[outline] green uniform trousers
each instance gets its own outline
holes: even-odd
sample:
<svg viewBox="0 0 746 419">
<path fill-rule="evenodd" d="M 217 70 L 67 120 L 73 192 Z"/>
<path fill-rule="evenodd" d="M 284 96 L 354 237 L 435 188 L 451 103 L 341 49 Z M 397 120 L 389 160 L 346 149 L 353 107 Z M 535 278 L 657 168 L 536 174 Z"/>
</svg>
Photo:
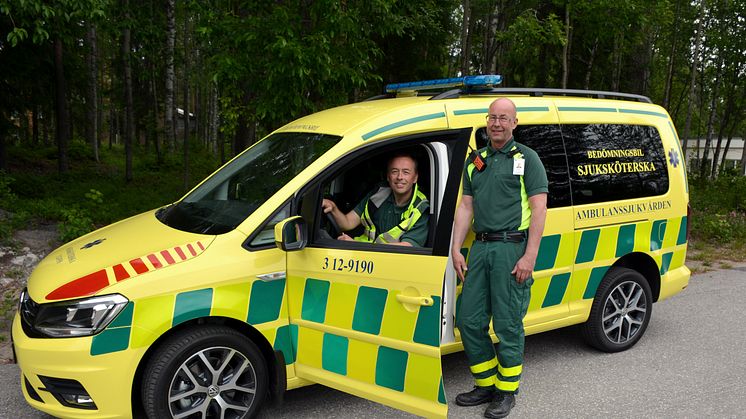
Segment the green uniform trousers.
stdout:
<svg viewBox="0 0 746 419">
<path fill-rule="evenodd" d="M 491 242 L 473 241 L 468 263 L 468 270 L 462 290 L 457 318 L 457 324 L 472 373 L 478 386 L 484 387 L 494 385 L 500 392 L 517 393 L 522 370 L 524 346 L 524 334 L 523 319 L 526 313 L 530 299 L 530 289 L 533 282 L 533 277 L 519 284 L 511 273 L 517 261 L 525 253 L 526 241 L 516 243 L 495 241 Z M 491 316 L 494 331 L 499 340 L 495 348 L 489 335 L 489 324 Z"/>
</svg>

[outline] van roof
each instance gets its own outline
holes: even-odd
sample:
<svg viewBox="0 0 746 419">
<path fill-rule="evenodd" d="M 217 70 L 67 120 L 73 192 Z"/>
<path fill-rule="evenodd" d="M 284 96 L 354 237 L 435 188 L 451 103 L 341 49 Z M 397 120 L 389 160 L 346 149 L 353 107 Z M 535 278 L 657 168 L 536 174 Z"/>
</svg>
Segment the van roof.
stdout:
<svg viewBox="0 0 746 419">
<path fill-rule="evenodd" d="M 464 92 L 456 89 L 436 94 L 413 94 L 402 97 L 383 96 L 321 111 L 298 119 L 278 129 L 277 132 L 289 131 L 312 132 L 343 136 L 352 134 L 361 136 L 367 141 L 366 135 L 377 136 L 382 132 L 394 130 L 409 125 L 427 122 L 427 129 L 448 129 L 449 112 L 455 115 L 466 113 L 486 113 L 489 102 L 498 97 L 508 97 L 514 100 L 519 108 L 519 112 L 535 102 L 546 112 L 563 102 L 577 107 L 607 106 L 616 112 L 618 108 L 640 109 L 635 113 L 656 115 L 668 118 L 666 111 L 651 102 L 649 98 L 638 95 L 611 92 L 557 89 L 496 88 L 485 91 L 476 91 Z M 414 125 L 413 133 L 418 131 Z"/>
</svg>

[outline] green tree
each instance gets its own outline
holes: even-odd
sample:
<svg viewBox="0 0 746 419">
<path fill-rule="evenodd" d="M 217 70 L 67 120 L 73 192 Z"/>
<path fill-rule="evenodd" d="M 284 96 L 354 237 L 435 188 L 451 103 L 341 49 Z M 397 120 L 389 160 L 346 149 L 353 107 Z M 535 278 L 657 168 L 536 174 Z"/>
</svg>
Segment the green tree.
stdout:
<svg viewBox="0 0 746 419">
<path fill-rule="evenodd" d="M 67 152 L 71 134 L 68 98 L 68 83 L 65 71 L 65 45 L 69 45 L 73 39 L 81 39 L 82 28 L 72 23 L 81 20 L 85 21 L 93 18 L 102 16 L 107 5 L 107 0 L 56 0 L 50 1 L 30 0 L 18 1 L 2 0 L 0 4 L 0 11 L 11 23 L 11 27 L 4 39 L 13 47 L 29 40 L 35 44 L 46 44 L 51 40 L 53 47 L 54 77 L 55 85 L 56 141 L 58 148 L 58 169 L 60 173 L 66 172 L 69 167 Z"/>
</svg>

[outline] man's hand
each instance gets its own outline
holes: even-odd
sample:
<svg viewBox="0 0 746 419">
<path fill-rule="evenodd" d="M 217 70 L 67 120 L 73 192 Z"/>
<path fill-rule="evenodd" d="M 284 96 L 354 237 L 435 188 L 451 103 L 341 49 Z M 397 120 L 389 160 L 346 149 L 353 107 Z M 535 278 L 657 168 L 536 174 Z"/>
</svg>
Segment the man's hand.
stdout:
<svg viewBox="0 0 746 419">
<path fill-rule="evenodd" d="M 349 241 L 354 241 L 354 239 L 345 233 L 343 233 L 336 239 L 340 240 Z"/>
<path fill-rule="evenodd" d="M 468 269 L 465 260 L 464 256 L 459 252 L 453 252 L 452 255 L 453 264 L 457 274 L 462 281 L 465 282 L 465 275 Z"/>
<path fill-rule="evenodd" d="M 459 278 L 464 282 L 467 269 L 467 265 L 464 256 L 460 251 L 463 244 L 469 228 L 471 226 L 473 214 L 473 199 L 471 195 L 463 195 L 457 208 L 454 220 L 453 236 L 452 240 L 451 249 L 453 265 Z"/>
<path fill-rule="evenodd" d="M 324 213 L 329 213 L 333 211 L 336 207 L 336 205 L 333 200 L 327 199 L 323 199 L 322 202 L 322 209 Z"/>
<path fill-rule="evenodd" d="M 511 272 L 511 274 L 515 276 L 518 283 L 522 283 L 531 276 L 535 265 L 536 258 L 524 254 L 517 262 L 515 266 Z"/>
</svg>

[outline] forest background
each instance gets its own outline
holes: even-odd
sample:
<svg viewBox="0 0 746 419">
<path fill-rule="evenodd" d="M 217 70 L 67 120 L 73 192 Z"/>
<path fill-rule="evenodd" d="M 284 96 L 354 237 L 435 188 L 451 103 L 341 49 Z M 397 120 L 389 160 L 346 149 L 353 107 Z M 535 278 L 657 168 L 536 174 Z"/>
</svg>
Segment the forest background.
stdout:
<svg viewBox="0 0 746 419">
<path fill-rule="evenodd" d="M 726 164 L 725 157 L 734 139 L 746 137 L 746 2 L 740 0 L 253 0 L 0 0 L 0 242 L 13 247 L 14 232 L 52 224 L 56 226 L 57 240 L 66 241 L 111 222 L 174 201 L 220 165 L 274 129 L 298 117 L 381 93 L 386 83 L 489 73 L 503 74 L 505 87 L 542 87 L 620 91 L 645 95 L 668 110 L 682 139 L 704 139 L 704 158 L 689 162 L 692 208 L 691 258 L 743 257 L 746 229 L 746 146 L 739 162 Z"/>
</svg>

